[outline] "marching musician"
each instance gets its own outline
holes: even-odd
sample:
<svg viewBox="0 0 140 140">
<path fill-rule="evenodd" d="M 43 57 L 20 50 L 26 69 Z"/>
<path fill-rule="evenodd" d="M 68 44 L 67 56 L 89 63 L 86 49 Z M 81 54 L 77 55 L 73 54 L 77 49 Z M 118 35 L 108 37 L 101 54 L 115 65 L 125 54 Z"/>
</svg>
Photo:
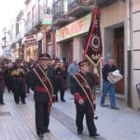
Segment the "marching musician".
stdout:
<svg viewBox="0 0 140 140">
<path fill-rule="evenodd" d="M 21 97 L 21 102 L 24 104 L 26 104 L 25 99 L 25 84 L 26 86 L 25 79 L 25 71 L 23 67 L 22 65 L 21 67 L 22 60 L 18 59 L 16 59 L 16 62 L 11 69 L 12 84 L 12 88 L 14 95 L 14 99 L 16 103 L 16 104 L 20 104 L 19 103 Z"/>
<path fill-rule="evenodd" d="M 58 101 L 58 91 L 60 91 L 61 101 L 64 102 L 65 102 L 64 96 L 65 88 L 65 79 L 66 79 L 64 71 L 63 71 L 61 63 L 57 63 L 55 67 L 55 71 L 54 84 L 54 92 L 56 96 L 56 101 Z"/>
<path fill-rule="evenodd" d="M 49 123 L 50 109 L 51 106 L 53 101 L 53 85 L 54 71 L 52 67 L 48 66 L 48 65 L 50 61 L 51 60 L 50 55 L 46 54 L 41 54 L 39 57 L 39 65 L 34 68 L 31 73 L 30 78 L 30 88 L 34 91 L 35 107 L 35 114 L 36 130 L 37 134 L 41 140 L 41 138 L 43 138 L 45 133 L 49 133 L 50 131 L 48 127 L 49 127 Z"/>
<path fill-rule="evenodd" d="M 1 105 L 5 105 L 3 98 L 4 86 L 4 76 L 3 78 L 4 70 L 0 59 L 0 103 Z"/>
<path fill-rule="evenodd" d="M 94 122 L 94 102 L 93 104 L 94 96 L 92 91 L 93 85 L 93 76 L 90 72 L 89 74 L 89 67 L 88 62 L 87 60 L 83 60 L 78 63 L 80 71 L 72 77 L 71 82 L 72 84 L 71 89 L 72 93 L 74 96 L 76 108 L 76 121 L 77 131 L 78 135 L 81 135 L 83 131 L 83 119 L 85 114 L 86 116 L 86 122 L 90 137 L 95 137 L 100 135 L 98 133 L 97 135 L 97 130 L 95 125 Z"/>
<path fill-rule="evenodd" d="M 5 85 L 9 93 L 10 93 L 11 90 L 12 92 L 12 88 L 11 84 L 12 86 L 11 73 L 11 60 L 9 59 L 5 59 L 4 71 L 4 75 Z"/>
</svg>

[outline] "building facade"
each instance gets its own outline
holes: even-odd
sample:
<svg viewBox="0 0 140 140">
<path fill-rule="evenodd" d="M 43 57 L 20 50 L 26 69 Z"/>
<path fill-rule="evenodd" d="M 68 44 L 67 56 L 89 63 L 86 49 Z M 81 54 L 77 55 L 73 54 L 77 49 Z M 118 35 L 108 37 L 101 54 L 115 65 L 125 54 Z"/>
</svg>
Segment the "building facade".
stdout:
<svg viewBox="0 0 140 140">
<path fill-rule="evenodd" d="M 13 49 L 12 50 L 16 57 L 21 57 L 28 61 L 31 59 L 36 60 L 39 54 L 44 53 L 49 53 L 53 59 L 54 58 L 57 57 L 61 59 L 65 57 L 68 63 L 75 59 L 79 62 L 83 57 L 83 49 L 85 42 L 87 38 L 89 28 L 91 21 L 91 12 L 94 6 L 94 0 L 30 0 L 25 0 L 26 7 L 24 12 L 20 11 L 16 16 L 16 19 L 21 19 L 13 21 L 10 29 L 11 33 L 11 39 L 10 43 Z M 100 8 L 101 12 L 100 23 L 102 39 L 103 49 L 103 57 L 101 62 L 98 68 L 100 72 L 100 83 L 98 86 L 98 90 L 102 93 L 102 76 L 101 71 L 103 66 L 108 58 L 113 58 L 118 68 L 123 76 L 123 79 L 116 84 L 116 92 L 117 97 L 121 98 L 125 101 L 126 105 L 131 107 L 138 111 L 140 110 L 140 96 L 138 93 L 136 86 L 140 81 L 140 65 L 138 60 L 140 53 L 140 46 L 139 48 L 140 41 L 139 37 L 140 33 L 140 1 L 136 0 L 98 0 L 98 4 Z M 22 34 L 21 36 L 20 29 L 24 29 Z M 18 29 L 18 25 L 20 26 Z"/>
<path fill-rule="evenodd" d="M 52 4 L 48 1 L 44 0 L 26 0 L 25 3 L 26 4 L 25 17 L 26 24 L 25 29 L 25 36 L 24 40 L 25 50 L 25 55 L 26 61 L 29 61 L 30 59 L 37 60 L 38 57 L 41 53 L 46 52 L 47 52 L 48 48 L 51 48 L 47 46 L 50 45 L 51 45 L 51 41 L 50 37 L 48 33 L 49 32 L 51 31 L 49 26 L 52 22 L 51 8 Z M 51 52 L 52 54 L 52 51 Z"/>
<path fill-rule="evenodd" d="M 140 51 L 140 45 L 139 47 L 140 41 L 139 37 L 140 33 L 140 23 L 139 25 L 140 19 L 140 1 L 134 0 L 132 0 L 130 9 L 131 11 L 131 27 L 130 25 L 131 29 L 131 35 L 130 37 L 131 41 L 131 45 L 132 47 L 130 48 L 131 54 L 132 52 L 131 57 L 132 58 L 131 61 L 132 62 L 131 65 L 132 65 L 131 68 L 131 72 L 127 74 L 130 75 L 131 73 L 131 83 L 132 81 L 131 86 L 131 94 L 132 92 L 131 97 L 132 105 L 134 109 L 140 111 L 140 96 L 138 95 L 138 91 L 136 90 L 136 86 L 139 82 L 140 84 L 140 65 L 139 61 Z"/>
<path fill-rule="evenodd" d="M 140 102 L 137 90 L 136 89 L 136 84 L 140 82 L 140 77 L 136 76 L 139 74 L 140 65 L 138 64 L 139 48 L 138 44 L 140 43 L 138 38 L 139 34 L 140 26 L 138 21 L 140 21 L 140 7 L 140 2 L 135 0 L 113 0 L 115 1 L 107 0 L 99 0 L 98 3 L 101 10 L 101 20 L 100 24 L 102 37 L 103 51 L 103 58 L 102 62 L 99 67 L 100 71 L 100 94 L 102 90 L 102 76 L 101 71 L 103 63 L 106 63 L 107 58 L 111 58 L 115 59 L 116 66 L 117 66 L 124 78 L 116 84 L 116 90 L 117 96 L 121 98 L 125 101 L 128 106 L 130 106 L 136 110 L 139 110 L 140 106 Z M 86 1 L 68 0 L 68 9 L 67 13 L 62 7 L 64 4 L 60 6 L 59 11 L 57 7 L 58 3 L 64 3 L 66 0 L 59 0 L 55 2 L 54 8 L 58 11 L 54 14 L 54 18 L 53 25 L 57 26 L 56 35 L 56 54 L 59 58 L 66 57 L 68 61 L 72 61 L 73 59 L 77 59 L 78 61 L 82 59 L 83 49 L 89 28 L 91 20 L 91 12 L 93 1 Z"/>
</svg>

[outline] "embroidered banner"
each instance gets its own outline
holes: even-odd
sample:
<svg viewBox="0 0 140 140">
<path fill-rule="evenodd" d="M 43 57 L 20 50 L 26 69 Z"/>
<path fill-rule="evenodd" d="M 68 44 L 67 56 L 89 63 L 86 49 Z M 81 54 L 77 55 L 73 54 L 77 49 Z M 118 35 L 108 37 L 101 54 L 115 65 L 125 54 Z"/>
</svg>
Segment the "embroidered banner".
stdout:
<svg viewBox="0 0 140 140">
<path fill-rule="evenodd" d="M 102 56 L 102 42 L 100 28 L 100 11 L 98 7 L 97 6 L 93 9 L 92 14 L 92 19 L 88 34 L 88 35 L 84 48 L 84 55 L 94 66 L 95 69 L 96 67 L 96 70 Z"/>
</svg>

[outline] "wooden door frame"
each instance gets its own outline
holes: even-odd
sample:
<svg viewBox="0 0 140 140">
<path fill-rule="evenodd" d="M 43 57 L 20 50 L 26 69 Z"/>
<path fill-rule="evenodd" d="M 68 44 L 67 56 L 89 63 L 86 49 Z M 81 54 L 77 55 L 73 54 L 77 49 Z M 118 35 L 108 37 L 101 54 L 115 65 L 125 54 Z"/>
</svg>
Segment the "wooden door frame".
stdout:
<svg viewBox="0 0 140 140">
<path fill-rule="evenodd" d="M 115 39 L 114 40 L 114 58 L 117 68 L 118 66 L 117 60 L 118 56 L 118 53 L 116 53 L 117 51 L 117 45 L 116 47 L 117 42 L 123 42 L 124 44 L 124 36 L 123 38 Z M 124 91 L 125 87 L 124 88 L 125 83 L 124 85 L 125 79 L 123 77 L 122 81 L 123 79 L 123 93 L 124 95 Z M 123 75 L 125 75 L 125 66 L 123 65 Z M 125 57 L 125 47 L 123 47 L 123 54 Z M 123 64 L 124 64 L 124 58 L 123 60 Z M 118 84 L 119 84 L 119 83 L 118 82 Z"/>
<path fill-rule="evenodd" d="M 114 40 L 114 60 L 118 60 L 117 59 L 117 53 L 115 53 L 116 51 L 116 42 L 118 42 L 122 40 L 124 41 L 124 36 L 123 38 L 115 39 Z M 125 52 L 125 51 L 124 50 L 124 52 Z M 124 53 L 124 55 L 125 55 L 125 54 Z M 115 62 L 116 62 L 117 61 L 115 61 Z"/>
</svg>

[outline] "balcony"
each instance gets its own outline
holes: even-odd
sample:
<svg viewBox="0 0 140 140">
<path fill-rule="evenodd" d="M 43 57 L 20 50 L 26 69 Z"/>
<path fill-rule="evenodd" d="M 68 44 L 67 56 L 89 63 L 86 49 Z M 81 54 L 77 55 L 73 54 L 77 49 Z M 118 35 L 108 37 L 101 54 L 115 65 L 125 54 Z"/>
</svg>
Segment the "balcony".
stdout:
<svg viewBox="0 0 140 140">
<path fill-rule="evenodd" d="M 53 15 L 53 20 L 56 20 L 66 13 L 67 13 L 68 9 L 67 0 L 57 0 L 53 5 L 54 9 L 53 10 L 54 14 L 53 12 L 54 17 Z"/>
<path fill-rule="evenodd" d="M 33 22 L 29 21 L 27 27 L 27 31 L 29 32 L 32 28 L 32 23 Z"/>
<path fill-rule="evenodd" d="M 64 15 L 68 12 L 68 0 L 57 0 L 53 5 L 53 25 L 61 26 L 68 23 L 69 22 L 69 18 Z"/>
<path fill-rule="evenodd" d="M 30 0 L 25 0 L 24 4 L 25 3 L 27 6 L 29 4 Z"/>
<path fill-rule="evenodd" d="M 70 16 L 78 18 L 83 16 L 89 13 L 91 10 L 93 6 L 92 5 L 94 2 L 94 0 L 68 0 L 68 9 L 69 13 L 68 11 L 68 16 Z"/>
<path fill-rule="evenodd" d="M 22 31 L 20 31 L 16 36 L 16 41 L 14 42 L 17 42 L 22 39 L 23 35 L 22 37 Z"/>
<path fill-rule="evenodd" d="M 101 8 L 103 8 L 113 4 L 119 1 L 120 0 L 98 0 L 99 2 L 98 3 Z"/>
<path fill-rule="evenodd" d="M 68 0 L 68 16 L 79 17 L 81 17 L 89 13 L 93 7 L 94 3 L 94 0 Z M 103 8 L 115 3 L 116 2 L 119 0 L 99 0 L 97 1 L 100 8 Z"/>
<path fill-rule="evenodd" d="M 39 22 L 37 13 L 32 19 L 32 23 L 33 27 L 37 26 Z"/>
<path fill-rule="evenodd" d="M 30 33 L 32 29 L 32 22 L 31 21 L 27 21 L 24 27 L 24 35 L 28 35 Z"/>
<path fill-rule="evenodd" d="M 17 15 L 16 20 L 18 23 L 21 19 L 24 13 L 23 9 L 22 11 L 21 9 Z"/>
</svg>

